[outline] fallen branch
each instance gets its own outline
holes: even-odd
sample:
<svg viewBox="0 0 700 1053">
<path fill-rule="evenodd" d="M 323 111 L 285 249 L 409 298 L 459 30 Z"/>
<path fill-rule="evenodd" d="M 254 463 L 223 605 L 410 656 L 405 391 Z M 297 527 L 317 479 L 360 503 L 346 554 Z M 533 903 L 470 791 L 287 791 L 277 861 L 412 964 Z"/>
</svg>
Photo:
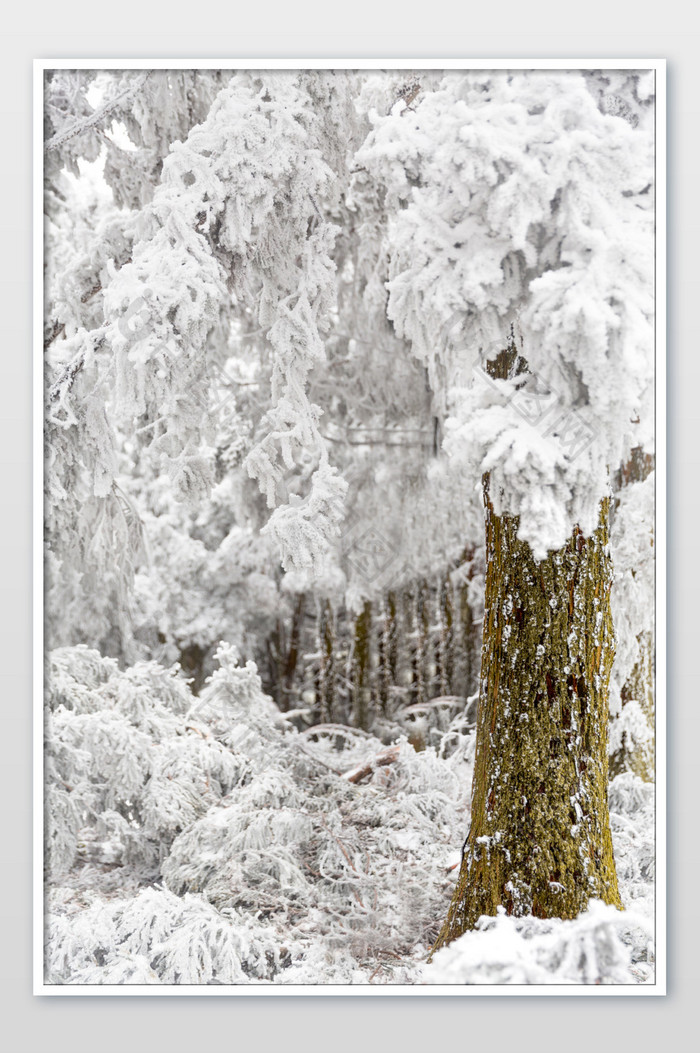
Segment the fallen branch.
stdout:
<svg viewBox="0 0 700 1053">
<path fill-rule="evenodd" d="M 395 762 L 399 756 L 399 745 L 394 745 L 379 753 L 373 758 L 364 764 L 343 774 L 343 778 L 352 783 L 357 784 L 364 778 L 372 774 L 377 768 L 385 766 Z"/>
</svg>

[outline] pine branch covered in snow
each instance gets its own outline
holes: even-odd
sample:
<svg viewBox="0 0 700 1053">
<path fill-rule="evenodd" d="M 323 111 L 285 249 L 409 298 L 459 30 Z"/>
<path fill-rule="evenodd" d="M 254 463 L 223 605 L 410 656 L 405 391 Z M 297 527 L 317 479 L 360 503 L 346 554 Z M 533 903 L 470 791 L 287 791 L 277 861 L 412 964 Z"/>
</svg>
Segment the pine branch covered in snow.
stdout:
<svg viewBox="0 0 700 1053">
<path fill-rule="evenodd" d="M 441 388 L 441 370 L 455 380 L 451 450 L 478 470 L 491 472 L 496 512 L 520 515 L 520 532 L 539 558 L 562 545 L 576 523 L 587 535 L 594 529 L 599 502 L 606 493 L 608 468 L 617 466 L 633 446 L 651 444 L 653 280 L 652 136 L 617 116 L 602 115 L 583 77 L 572 74 L 487 73 L 451 74 L 409 114 L 400 101 L 388 116 L 373 114 L 374 129 L 357 158 L 386 186 L 388 206 L 394 209 L 389 232 L 391 262 L 388 313 L 399 333 L 409 338 L 414 352 L 426 365 L 433 386 Z M 510 325 L 514 325 L 532 376 L 526 387 L 482 382 L 486 361 L 509 343 Z M 535 427 L 543 402 L 552 412 L 546 427 Z"/>
</svg>

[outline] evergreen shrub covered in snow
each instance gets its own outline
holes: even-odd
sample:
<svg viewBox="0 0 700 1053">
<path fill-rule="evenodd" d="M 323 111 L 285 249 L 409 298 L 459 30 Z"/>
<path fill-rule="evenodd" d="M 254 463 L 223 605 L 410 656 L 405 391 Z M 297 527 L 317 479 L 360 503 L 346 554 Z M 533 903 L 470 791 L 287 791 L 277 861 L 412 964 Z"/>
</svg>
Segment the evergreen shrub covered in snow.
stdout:
<svg viewBox="0 0 700 1053">
<path fill-rule="evenodd" d="M 417 753 L 403 737 L 392 748 L 367 733 L 339 726 L 300 734 L 262 693 L 254 664 L 240 665 L 232 648 L 222 645 L 217 654 L 219 667 L 197 699 L 177 672 L 145 662 L 121 672 L 114 661 L 84 647 L 61 649 L 50 654 L 46 713 L 47 843 L 47 981 L 59 984 L 207 984 L 640 982 L 652 976 L 647 919 L 652 909 L 652 788 L 627 772 L 612 784 L 611 805 L 620 877 L 635 916 L 597 910 L 573 922 L 493 918 L 427 964 L 426 958 L 449 899 L 466 821 L 475 736 L 458 716 L 439 744 Z M 498 940 L 484 940 L 492 928 Z"/>
</svg>

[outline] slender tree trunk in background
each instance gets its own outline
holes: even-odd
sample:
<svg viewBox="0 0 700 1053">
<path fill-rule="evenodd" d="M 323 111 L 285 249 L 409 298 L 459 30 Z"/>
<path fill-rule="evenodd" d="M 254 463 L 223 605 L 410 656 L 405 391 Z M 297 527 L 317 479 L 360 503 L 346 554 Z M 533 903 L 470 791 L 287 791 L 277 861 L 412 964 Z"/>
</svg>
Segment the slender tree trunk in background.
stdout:
<svg viewBox="0 0 700 1053">
<path fill-rule="evenodd" d="M 610 758 L 610 771 L 613 776 L 625 771 L 633 772 L 645 781 L 653 782 L 655 778 L 655 658 L 654 613 L 651 609 L 648 614 L 648 629 L 638 635 L 639 658 L 621 689 L 621 701 L 623 709 L 629 702 L 637 701 L 646 725 L 638 739 L 630 742 L 625 732 L 621 747 Z M 633 450 L 627 463 L 621 466 L 616 479 L 616 489 L 621 491 L 624 487 L 646 480 L 655 467 L 654 455 L 646 454 L 640 446 Z M 649 545 L 654 546 L 653 528 L 649 533 Z"/>
<path fill-rule="evenodd" d="M 470 568 L 467 580 L 458 585 L 459 619 L 461 640 L 459 642 L 461 646 L 460 663 L 462 674 L 462 688 L 454 693 L 468 697 L 472 692 L 472 685 L 476 686 L 478 649 L 475 637 L 479 625 L 475 626 L 472 610 L 469 600 L 469 579 L 474 575 Z M 473 548 L 467 548 L 464 553 L 462 561 L 471 563 L 474 557 L 474 552 Z"/>
<path fill-rule="evenodd" d="M 423 579 L 415 580 L 405 594 L 404 608 L 405 612 L 405 624 L 410 650 L 411 674 L 410 697 L 411 704 L 424 703 L 430 699 L 429 636 L 429 614 L 427 589 Z"/>
<path fill-rule="evenodd" d="M 353 700 L 354 718 L 355 726 L 365 730 L 369 728 L 371 693 L 370 683 L 371 665 L 371 648 L 372 606 L 370 602 L 365 601 L 362 612 L 356 617 L 352 667 Z"/>
<path fill-rule="evenodd" d="M 454 669 L 454 612 L 453 589 L 449 576 L 438 583 L 438 616 L 440 627 L 440 636 L 436 646 L 437 662 L 439 675 L 440 693 L 446 695 L 453 693 Z"/>
<path fill-rule="evenodd" d="M 335 617 L 333 608 L 329 600 L 321 599 L 317 607 L 317 648 L 319 656 L 316 689 L 317 703 L 320 723 L 332 722 L 336 706 L 334 698 L 335 686 Z"/>
<path fill-rule="evenodd" d="M 405 586 L 400 592 L 394 593 L 395 601 L 394 616 L 396 624 L 395 676 L 394 681 L 398 689 L 394 705 L 398 708 L 402 708 L 414 701 L 413 692 L 413 654 L 414 644 L 409 592 Z"/>
<path fill-rule="evenodd" d="M 190 685 L 192 693 L 197 697 L 205 679 L 204 664 L 208 654 L 208 649 L 200 647 L 198 644 L 192 644 L 180 651 L 180 664 L 183 672 L 187 678 L 191 678 L 191 683 Z"/>
<path fill-rule="evenodd" d="M 282 709 L 282 675 L 283 667 L 282 656 L 283 626 L 282 620 L 278 617 L 274 630 L 267 639 L 266 644 L 267 672 L 267 679 L 263 678 L 264 689 L 273 696 L 278 706 Z"/>
<path fill-rule="evenodd" d="M 528 544 L 517 539 L 518 517 L 495 515 L 489 495 L 489 478 L 485 475 L 486 572 L 481 681 L 477 723 L 476 755 L 472 791 L 472 818 L 456 889 L 434 950 L 474 927 L 480 915 L 494 915 L 501 904 L 509 915 L 572 918 L 585 909 L 591 896 L 620 907 L 608 812 L 608 685 L 614 654 L 614 635 L 610 607 L 612 568 L 608 545 L 608 498 L 601 503 L 599 526 L 589 539 L 576 528 L 564 547 L 537 563 Z"/>
<path fill-rule="evenodd" d="M 435 667 L 432 661 L 432 651 L 430 637 L 430 592 L 426 580 L 421 578 L 416 585 L 416 628 L 417 632 L 416 649 L 416 662 L 418 681 L 418 701 L 425 703 L 436 694 L 434 687 Z"/>
<path fill-rule="evenodd" d="M 610 757 L 610 767 L 611 777 L 625 771 L 633 772 L 646 782 L 653 782 L 655 777 L 655 758 L 654 635 L 650 630 L 641 634 L 637 639 L 639 647 L 639 658 L 621 690 L 622 707 L 635 700 L 639 705 L 646 725 L 646 737 L 641 741 L 627 742 L 627 733 L 623 733 L 623 742 L 621 748 Z"/>
<path fill-rule="evenodd" d="M 392 701 L 392 689 L 397 683 L 398 649 L 398 630 L 396 594 L 392 591 L 388 591 L 383 610 L 383 619 L 379 630 L 378 639 L 379 674 L 379 696 L 383 717 L 389 717 L 391 713 Z"/>
<path fill-rule="evenodd" d="M 295 676 L 299 660 L 301 634 L 306 605 L 306 594 L 300 593 L 294 606 L 290 631 L 289 646 L 285 657 L 283 670 L 281 679 L 282 687 L 279 704 L 282 711 L 287 711 L 289 707 L 289 702 L 294 692 Z"/>
</svg>

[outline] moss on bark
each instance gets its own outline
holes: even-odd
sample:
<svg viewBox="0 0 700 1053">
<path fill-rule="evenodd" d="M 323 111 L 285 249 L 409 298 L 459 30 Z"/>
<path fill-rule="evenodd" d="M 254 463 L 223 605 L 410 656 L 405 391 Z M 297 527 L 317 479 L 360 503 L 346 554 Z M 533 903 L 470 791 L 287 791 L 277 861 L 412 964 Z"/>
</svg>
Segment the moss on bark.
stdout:
<svg viewBox="0 0 700 1053">
<path fill-rule="evenodd" d="M 487 558 L 481 682 L 477 724 L 476 756 L 472 792 L 472 818 L 456 890 L 434 950 L 472 928 L 481 915 L 494 915 L 501 904 L 509 914 L 573 918 L 593 896 L 621 907 L 613 855 L 607 803 L 608 681 L 615 651 L 610 605 L 612 569 L 608 545 L 608 500 L 601 503 L 599 527 L 589 539 L 576 528 L 565 546 L 537 563 L 528 544 L 517 539 L 518 518 L 493 513 L 487 476 L 484 480 Z"/>
</svg>

